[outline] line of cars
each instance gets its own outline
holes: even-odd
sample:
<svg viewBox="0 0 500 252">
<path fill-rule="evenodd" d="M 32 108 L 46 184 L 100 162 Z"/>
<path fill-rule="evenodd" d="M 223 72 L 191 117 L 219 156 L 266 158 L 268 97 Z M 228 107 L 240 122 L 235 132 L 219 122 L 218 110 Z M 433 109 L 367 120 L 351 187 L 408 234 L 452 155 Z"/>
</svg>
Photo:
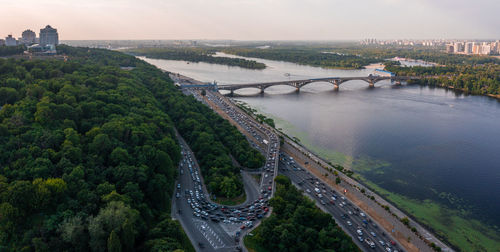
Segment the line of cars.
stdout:
<svg viewBox="0 0 500 252">
<path fill-rule="evenodd" d="M 326 207 L 331 214 L 346 224 L 350 234 L 356 239 L 370 248 L 388 251 L 402 251 L 392 239 L 381 230 L 378 227 L 375 222 L 357 207 L 348 200 L 341 194 L 332 189 L 307 171 L 292 161 L 294 159 L 281 152 L 280 159 L 281 161 L 280 170 L 294 181 L 310 195 L 322 205 Z M 377 237 L 377 233 L 382 235 Z"/>
<path fill-rule="evenodd" d="M 266 161 L 263 168 L 263 177 L 261 187 L 261 193 L 264 198 L 271 197 L 275 173 L 277 165 L 277 158 L 279 151 L 279 140 L 276 134 L 268 128 L 256 122 L 249 116 L 237 109 L 219 94 L 215 94 L 210 91 L 206 93 L 207 97 L 226 113 L 230 118 L 241 126 L 256 139 L 267 145 L 266 157 Z M 264 137 L 260 135 L 264 133 Z"/>
</svg>

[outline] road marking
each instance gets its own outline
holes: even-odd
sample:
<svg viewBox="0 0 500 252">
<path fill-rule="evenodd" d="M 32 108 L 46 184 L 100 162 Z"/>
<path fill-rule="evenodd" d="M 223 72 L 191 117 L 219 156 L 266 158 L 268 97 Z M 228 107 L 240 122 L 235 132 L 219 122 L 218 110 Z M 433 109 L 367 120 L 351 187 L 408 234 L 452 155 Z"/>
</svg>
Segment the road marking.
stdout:
<svg viewBox="0 0 500 252">
<path fill-rule="evenodd" d="M 218 234 L 204 221 L 193 218 L 193 222 L 197 228 L 214 249 L 216 249 L 223 248 L 227 246 L 220 238 Z"/>
</svg>

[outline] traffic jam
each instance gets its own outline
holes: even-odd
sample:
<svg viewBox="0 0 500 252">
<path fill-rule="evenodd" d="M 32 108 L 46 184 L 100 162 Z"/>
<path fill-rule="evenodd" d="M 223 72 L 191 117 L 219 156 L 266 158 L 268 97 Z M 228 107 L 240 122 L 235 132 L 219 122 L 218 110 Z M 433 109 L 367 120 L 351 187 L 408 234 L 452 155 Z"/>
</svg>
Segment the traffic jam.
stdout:
<svg viewBox="0 0 500 252">
<path fill-rule="evenodd" d="M 343 195 L 332 189 L 308 171 L 296 163 L 294 159 L 284 153 L 280 153 L 280 160 L 281 164 L 280 172 L 289 177 L 301 189 L 325 208 L 337 221 L 342 222 L 342 226 L 346 227 L 349 234 L 365 246 L 380 251 L 396 252 L 403 251 L 393 239 L 382 230 L 378 226 L 369 216 L 353 204 Z"/>
<path fill-rule="evenodd" d="M 225 102 L 222 98 L 207 92 L 207 97 L 213 101 L 231 117 L 235 121 L 243 127 L 255 137 L 262 140 L 267 146 L 266 157 L 266 162 L 263 168 L 260 186 L 260 196 L 252 202 L 243 206 L 233 207 L 223 206 L 210 202 L 204 189 L 200 172 L 194 156 L 187 146 L 181 145 L 181 153 L 183 158 L 179 164 L 179 172 L 182 177 L 186 172 L 193 182 L 191 188 L 181 188 L 181 184 L 177 185 L 176 197 L 180 198 L 184 197 L 191 209 L 194 217 L 198 218 L 216 223 L 233 224 L 239 224 L 239 229 L 243 230 L 253 227 L 256 221 L 264 217 L 269 211 L 269 200 L 272 196 L 275 168 L 277 166 L 278 140 L 277 136 L 268 129 L 250 119 L 233 108 Z M 202 99 L 197 92 L 192 92 L 196 99 Z M 265 135 L 264 137 L 258 134 L 256 128 Z M 240 232 L 236 232 L 236 238 L 240 236 Z M 269 140 L 264 139 L 265 136 Z"/>
</svg>

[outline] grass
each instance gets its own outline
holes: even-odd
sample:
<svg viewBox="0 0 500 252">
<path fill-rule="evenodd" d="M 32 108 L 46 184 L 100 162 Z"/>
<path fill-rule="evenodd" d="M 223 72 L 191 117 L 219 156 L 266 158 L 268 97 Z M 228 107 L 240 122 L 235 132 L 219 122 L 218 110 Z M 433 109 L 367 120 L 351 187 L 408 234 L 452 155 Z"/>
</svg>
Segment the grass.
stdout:
<svg viewBox="0 0 500 252">
<path fill-rule="evenodd" d="M 244 192 L 243 194 L 237 197 L 233 198 L 217 197 L 216 200 L 212 200 L 216 203 L 229 206 L 238 205 L 244 203 L 246 199 L 246 195 Z"/>
<path fill-rule="evenodd" d="M 378 194 L 390 201 L 400 209 L 412 216 L 420 223 L 430 228 L 437 236 L 463 251 L 495 251 L 500 252 L 500 231 L 496 228 L 488 226 L 486 223 L 467 217 L 467 212 L 451 209 L 435 201 L 427 200 L 422 201 L 410 198 L 394 192 L 390 192 L 386 190 L 356 173 L 355 178 L 369 187 Z M 345 154 L 316 146 L 311 142 L 306 133 L 298 130 L 290 123 L 273 115 L 272 116 L 276 123 L 276 127 L 283 129 L 286 134 L 299 138 L 302 144 L 318 155 L 333 163 L 337 163 L 356 172 L 382 174 L 384 173 L 384 168 L 391 164 L 383 160 L 378 160 L 368 157 L 354 158 Z M 408 183 L 400 179 L 395 182 L 404 185 Z"/>
<path fill-rule="evenodd" d="M 429 200 L 422 201 L 409 198 L 399 194 L 390 192 L 364 179 L 357 175 L 357 179 L 360 179 L 368 186 L 388 200 L 394 203 L 399 208 L 405 211 L 416 218 L 420 223 L 432 229 L 436 235 L 446 240 L 463 251 L 500 251 L 500 234 L 494 229 L 475 219 L 468 218 L 460 211 L 448 208 L 436 202 Z"/>
</svg>

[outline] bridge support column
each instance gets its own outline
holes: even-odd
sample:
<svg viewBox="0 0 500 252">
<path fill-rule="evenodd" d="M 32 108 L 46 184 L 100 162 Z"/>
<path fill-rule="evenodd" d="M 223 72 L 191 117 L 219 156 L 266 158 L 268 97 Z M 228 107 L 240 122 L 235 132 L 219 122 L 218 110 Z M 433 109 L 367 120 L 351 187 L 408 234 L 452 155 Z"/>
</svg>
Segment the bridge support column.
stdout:
<svg viewBox="0 0 500 252">
<path fill-rule="evenodd" d="M 370 88 L 374 88 L 375 86 L 374 87 L 374 82 L 373 81 L 369 81 L 369 86 Z"/>
<path fill-rule="evenodd" d="M 235 96 L 234 95 L 234 90 L 231 89 L 229 95 L 231 97 Z"/>
<path fill-rule="evenodd" d="M 265 92 L 263 87 L 260 87 L 260 94 L 264 94 Z"/>
<path fill-rule="evenodd" d="M 336 79 L 333 83 L 334 87 L 334 91 L 339 91 L 339 83 Z"/>
<path fill-rule="evenodd" d="M 300 92 L 300 88 L 298 87 L 297 86 L 295 92 L 298 93 Z"/>
</svg>

